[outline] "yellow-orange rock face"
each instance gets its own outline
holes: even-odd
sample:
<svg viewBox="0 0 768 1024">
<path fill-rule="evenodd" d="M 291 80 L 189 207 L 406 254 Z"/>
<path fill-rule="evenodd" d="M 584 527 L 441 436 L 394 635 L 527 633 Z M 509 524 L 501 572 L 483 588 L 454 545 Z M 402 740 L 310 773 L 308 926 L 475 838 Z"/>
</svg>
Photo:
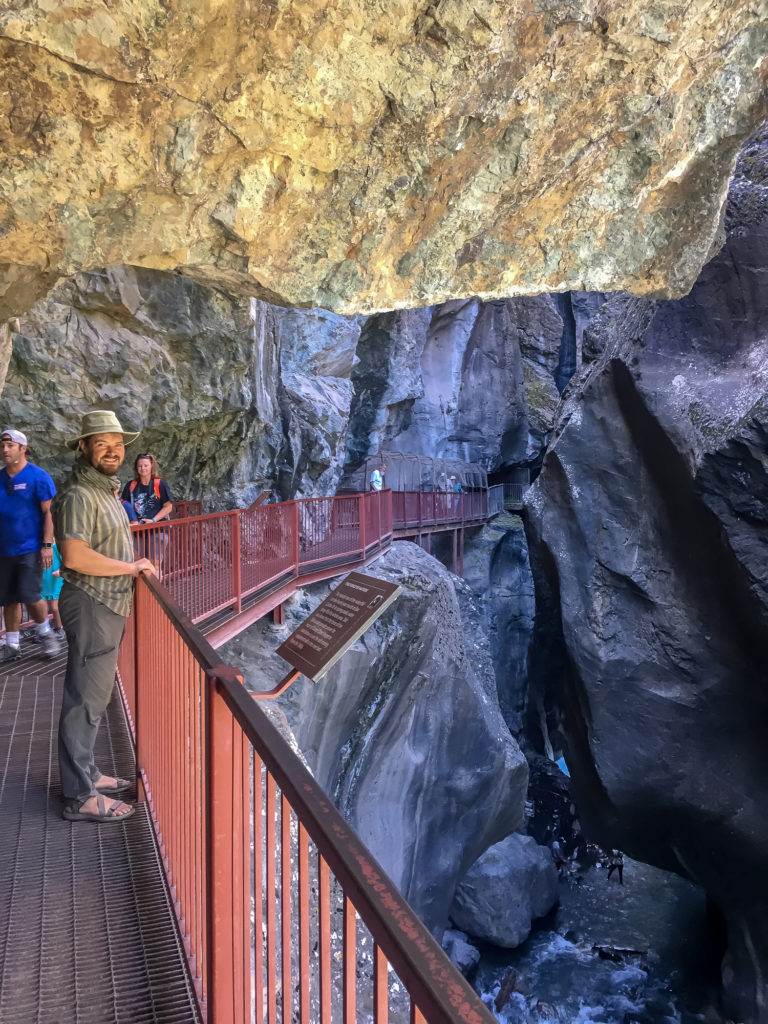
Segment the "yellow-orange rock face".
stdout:
<svg viewBox="0 0 768 1024">
<path fill-rule="evenodd" d="M 180 271 L 274 301 L 350 312 L 426 304 L 468 294 L 491 296 L 569 289 L 626 289 L 651 296 L 685 293 L 719 241 L 719 223 L 729 175 L 739 145 L 767 113 L 767 0 L 435 0 L 39 0 L 0 0 L 0 311 L 20 312 L 58 276 L 80 269 L 123 263 Z"/>
</svg>

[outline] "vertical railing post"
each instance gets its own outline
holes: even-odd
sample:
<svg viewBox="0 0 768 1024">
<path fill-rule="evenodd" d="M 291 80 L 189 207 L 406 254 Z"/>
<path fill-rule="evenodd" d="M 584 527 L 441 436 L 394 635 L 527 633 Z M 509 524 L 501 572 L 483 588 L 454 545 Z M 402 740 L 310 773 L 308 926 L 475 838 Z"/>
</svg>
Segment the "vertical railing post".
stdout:
<svg viewBox="0 0 768 1024">
<path fill-rule="evenodd" d="M 137 797 L 140 802 L 146 800 L 141 774 L 143 747 L 140 725 L 141 720 L 139 707 L 140 703 L 140 647 L 139 638 L 142 633 L 139 627 L 139 621 L 144 609 L 143 603 L 147 595 L 147 589 L 140 576 L 135 580 L 133 610 L 133 706 L 132 710 L 135 734 L 135 761 Z"/>
<path fill-rule="evenodd" d="M 366 494 L 361 492 L 360 497 L 360 504 L 359 519 L 360 537 L 361 555 L 364 559 L 366 547 L 366 536 L 365 521 L 366 511 L 365 504 Z"/>
<path fill-rule="evenodd" d="M 298 501 L 293 501 L 292 524 L 292 542 L 294 570 L 296 578 L 298 578 L 299 572 L 300 548 L 300 510 Z"/>
<path fill-rule="evenodd" d="M 377 508 L 377 529 L 378 547 L 381 548 L 382 542 L 382 524 L 381 505 L 383 498 L 383 492 L 379 491 L 377 494 L 377 500 L 376 504 Z"/>
<path fill-rule="evenodd" d="M 208 1021 L 217 1024 L 235 1024 L 233 982 L 235 970 L 231 913 L 233 897 L 231 852 L 232 822 L 232 717 L 217 690 L 217 679 L 207 674 L 205 699 L 206 711 L 206 846 L 205 857 L 206 879 L 206 1000 Z"/>
<path fill-rule="evenodd" d="M 232 574 L 232 582 L 234 594 L 234 607 L 236 612 L 240 612 L 242 607 L 242 582 L 241 559 L 241 543 L 240 514 L 238 510 L 230 514 L 231 532 Z"/>
</svg>

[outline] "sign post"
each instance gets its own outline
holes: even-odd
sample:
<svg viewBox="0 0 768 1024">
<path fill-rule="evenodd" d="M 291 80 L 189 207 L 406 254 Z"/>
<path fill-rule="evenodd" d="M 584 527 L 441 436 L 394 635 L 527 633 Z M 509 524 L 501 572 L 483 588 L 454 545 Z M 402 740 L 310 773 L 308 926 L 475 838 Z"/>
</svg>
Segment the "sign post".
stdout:
<svg viewBox="0 0 768 1024">
<path fill-rule="evenodd" d="M 402 592 L 402 588 L 394 584 L 353 571 L 334 590 L 280 646 L 276 652 L 294 668 L 273 690 L 255 694 L 254 699 L 267 699 L 280 696 L 301 673 L 314 681 L 321 679 L 362 634 L 371 626 Z"/>
</svg>

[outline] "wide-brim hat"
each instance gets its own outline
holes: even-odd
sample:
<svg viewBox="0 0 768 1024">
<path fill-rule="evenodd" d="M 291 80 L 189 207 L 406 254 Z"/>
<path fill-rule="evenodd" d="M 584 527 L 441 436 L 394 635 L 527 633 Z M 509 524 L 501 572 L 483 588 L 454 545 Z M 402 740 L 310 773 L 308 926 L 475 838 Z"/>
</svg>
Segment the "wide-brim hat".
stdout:
<svg viewBox="0 0 768 1024">
<path fill-rule="evenodd" d="M 140 432 L 124 431 L 115 413 L 110 410 L 96 410 L 85 414 L 82 419 L 81 430 L 77 436 L 66 441 L 67 448 L 74 451 L 77 447 L 80 440 L 96 434 L 107 433 L 119 433 L 123 435 L 123 440 L 126 445 L 136 440 Z"/>
</svg>

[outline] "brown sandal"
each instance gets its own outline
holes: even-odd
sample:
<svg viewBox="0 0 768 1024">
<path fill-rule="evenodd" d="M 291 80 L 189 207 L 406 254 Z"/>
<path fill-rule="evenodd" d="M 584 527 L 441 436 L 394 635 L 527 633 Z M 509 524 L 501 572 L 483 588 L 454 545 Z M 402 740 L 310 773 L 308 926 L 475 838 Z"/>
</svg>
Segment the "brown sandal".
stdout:
<svg viewBox="0 0 768 1024">
<path fill-rule="evenodd" d="M 90 812 L 84 812 L 80 810 L 86 801 L 76 801 L 65 806 L 61 816 L 66 820 L 73 821 L 93 821 L 99 823 L 110 823 L 121 822 L 131 817 L 135 812 L 135 807 L 115 799 L 107 809 L 103 793 L 96 793 L 98 813 Z M 116 813 L 118 808 L 123 806 L 129 807 L 127 812 L 120 814 Z"/>
</svg>

